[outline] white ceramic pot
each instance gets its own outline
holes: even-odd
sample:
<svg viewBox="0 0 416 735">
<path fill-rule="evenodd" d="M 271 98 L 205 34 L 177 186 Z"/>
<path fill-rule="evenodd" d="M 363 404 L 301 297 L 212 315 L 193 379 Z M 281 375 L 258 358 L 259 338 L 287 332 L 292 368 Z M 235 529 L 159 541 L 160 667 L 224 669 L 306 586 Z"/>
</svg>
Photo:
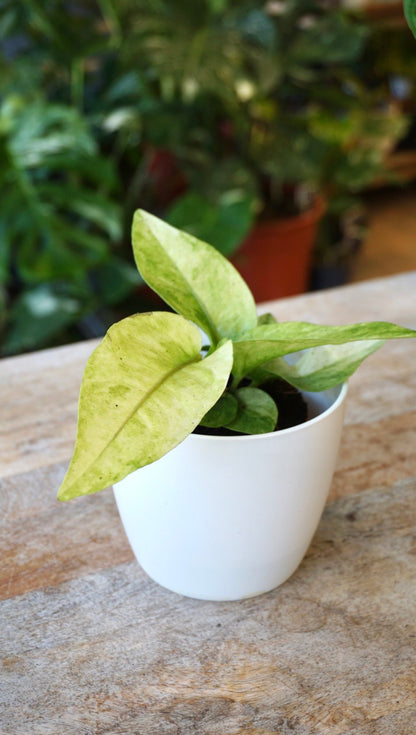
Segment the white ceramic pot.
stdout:
<svg viewBox="0 0 416 735">
<path fill-rule="evenodd" d="M 293 574 L 302 560 L 318 525 L 332 480 L 342 428 L 346 385 L 316 394 L 304 394 L 309 406 L 309 420 L 298 426 L 268 434 L 232 437 L 218 437 L 191 434 L 184 442 L 158 461 L 134 472 L 114 486 L 115 497 L 125 530 L 137 560 L 150 577 L 166 588 L 186 596 L 209 600 L 234 600 L 261 594 L 281 584 Z"/>
</svg>

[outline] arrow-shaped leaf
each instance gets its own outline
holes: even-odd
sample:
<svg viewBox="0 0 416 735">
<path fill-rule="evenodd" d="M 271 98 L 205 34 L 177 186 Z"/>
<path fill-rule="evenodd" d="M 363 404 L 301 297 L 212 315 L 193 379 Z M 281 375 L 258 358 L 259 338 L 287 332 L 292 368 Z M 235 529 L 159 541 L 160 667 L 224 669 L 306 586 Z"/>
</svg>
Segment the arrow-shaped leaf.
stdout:
<svg viewBox="0 0 416 735">
<path fill-rule="evenodd" d="M 238 402 L 238 409 L 236 418 L 226 425 L 228 429 L 247 434 L 259 434 L 274 431 L 277 423 L 278 411 L 276 404 L 268 394 L 259 388 L 251 387 L 245 387 L 237 390 L 234 394 Z"/>
<path fill-rule="evenodd" d="M 327 326 L 301 322 L 282 322 L 274 324 L 262 325 L 255 328 L 235 341 L 234 346 L 234 361 L 233 374 L 238 381 L 264 363 L 291 353 L 318 346 L 332 344 L 342 344 L 364 340 L 373 340 L 382 341 L 395 338 L 416 337 L 416 331 L 385 322 L 372 322 L 338 326 Z"/>
<path fill-rule="evenodd" d="M 154 216 L 142 210 L 137 210 L 134 216 L 132 232 L 133 251 L 138 269 L 146 282 L 157 293 L 175 310 L 202 328 L 207 334 L 215 345 L 223 338 L 234 339 L 257 324 L 257 317 L 255 303 L 249 288 L 231 263 L 212 247 L 194 237 L 171 226 Z"/>
<path fill-rule="evenodd" d="M 156 312 L 129 317 L 112 326 L 87 363 L 81 388 L 77 437 L 74 454 L 66 476 L 58 494 L 58 499 L 67 500 L 76 496 L 96 492 L 121 479 L 134 470 L 156 460 L 177 445 L 197 426 L 201 419 L 222 394 L 226 386 L 232 364 L 232 343 L 227 341 L 205 359 L 200 359 L 201 335 L 198 329 L 183 318 L 172 313 Z"/>
<path fill-rule="evenodd" d="M 367 356 L 376 351 L 385 342 L 376 340 L 364 341 L 357 342 L 340 345 L 329 345 L 313 348 L 305 352 L 294 364 L 290 364 L 283 358 L 278 358 L 260 367 L 255 373 L 255 380 L 261 382 L 271 377 L 279 376 L 300 390 L 309 391 L 320 391 L 330 388 L 343 382 L 351 376 Z"/>
</svg>

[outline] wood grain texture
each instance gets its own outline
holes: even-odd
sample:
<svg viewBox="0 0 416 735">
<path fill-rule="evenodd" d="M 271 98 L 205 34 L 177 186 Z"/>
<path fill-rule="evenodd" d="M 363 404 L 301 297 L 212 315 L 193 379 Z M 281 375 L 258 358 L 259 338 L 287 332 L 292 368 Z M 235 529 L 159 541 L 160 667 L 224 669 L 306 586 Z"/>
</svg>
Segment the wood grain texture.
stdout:
<svg viewBox="0 0 416 735">
<path fill-rule="evenodd" d="M 135 562 L 116 563 L 112 566 L 81 574 L 75 579 L 7 599 L 1 603 L 0 649 L 2 654 L 1 691 L 8 693 L 0 708 L 2 733 L 46 735 L 162 734 L 234 735 L 238 733 L 318 735 L 410 735 L 416 714 L 416 692 L 413 666 L 415 650 L 415 484 L 413 480 L 379 492 L 364 492 L 329 504 L 307 558 L 289 582 L 267 595 L 236 603 L 209 603 L 186 599 L 163 590 L 148 579 Z M 71 511 L 64 535 L 83 524 L 76 509 Z M 62 562 L 72 554 L 68 543 Z"/>
<path fill-rule="evenodd" d="M 77 411 L 78 396 L 83 371 L 86 361 L 98 342 L 93 340 L 77 344 L 37 352 L 30 355 L 25 355 L 0 360 L 0 477 L 11 475 L 62 460 L 68 460 L 73 450 Z"/>
<path fill-rule="evenodd" d="M 65 581 L 79 577 L 97 569 L 104 569 L 131 559 L 133 555 L 122 528 L 113 496 L 111 491 L 87 497 L 84 504 L 77 499 L 69 505 L 56 501 L 56 492 L 65 472 L 62 465 L 53 465 L 11 478 L 0 479 L 0 599 L 18 596 L 30 591 L 58 585 Z"/>
<path fill-rule="evenodd" d="M 329 503 L 310 550 L 297 572 L 285 585 L 264 596 L 235 603 L 209 603 L 182 598 L 155 585 L 137 565 L 122 530 L 111 490 L 63 504 L 55 498 L 73 448 L 78 392 L 83 369 L 95 341 L 0 361 L 0 735 L 359 735 L 414 735 L 416 718 L 415 533 L 416 442 L 416 340 L 388 344 L 366 361 L 350 382 L 343 439 Z M 416 327 L 416 272 L 280 301 L 267 306 L 278 318 L 340 323 L 383 318 Z"/>
</svg>

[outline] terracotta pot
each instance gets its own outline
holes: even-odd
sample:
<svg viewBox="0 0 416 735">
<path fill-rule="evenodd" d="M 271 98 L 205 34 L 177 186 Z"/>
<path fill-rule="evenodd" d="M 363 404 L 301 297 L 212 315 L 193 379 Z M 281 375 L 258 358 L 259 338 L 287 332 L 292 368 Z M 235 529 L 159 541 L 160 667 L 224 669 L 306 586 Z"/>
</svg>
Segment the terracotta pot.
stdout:
<svg viewBox="0 0 416 735">
<path fill-rule="evenodd" d="M 299 215 L 287 218 L 260 222 L 255 226 L 235 255 L 232 261 L 248 284 L 253 293 L 256 302 L 266 301 L 302 293 L 308 289 L 313 248 L 319 221 L 325 209 L 324 199 L 317 198 L 313 207 Z"/>
</svg>

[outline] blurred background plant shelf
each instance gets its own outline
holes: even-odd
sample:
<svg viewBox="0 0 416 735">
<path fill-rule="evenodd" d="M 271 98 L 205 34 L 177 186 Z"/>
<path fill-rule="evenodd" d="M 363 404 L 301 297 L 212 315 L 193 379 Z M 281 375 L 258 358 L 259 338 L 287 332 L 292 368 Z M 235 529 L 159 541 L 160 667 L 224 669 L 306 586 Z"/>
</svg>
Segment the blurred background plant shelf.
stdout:
<svg viewBox="0 0 416 735">
<path fill-rule="evenodd" d="M 0 0 L 0 181 L 2 201 L 0 224 L 0 306 L 1 354 L 5 355 L 101 334 L 115 319 L 148 308 L 148 295 L 131 261 L 130 227 L 133 211 L 140 206 L 211 243 L 233 260 L 250 285 L 258 302 L 328 284 L 321 268 L 336 270 L 338 281 L 356 251 L 365 230 L 364 192 L 379 181 L 397 182 L 400 176 L 389 163 L 389 155 L 409 133 L 413 113 L 394 92 L 376 40 L 379 29 L 364 15 L 329 2 L 310 0 L 273 0 L 264 4 L 229 0 L 117 0 L 30 0 Z M 403 59 L 395 59 L 396 78 L 403 78 Z"/>
</svg>

